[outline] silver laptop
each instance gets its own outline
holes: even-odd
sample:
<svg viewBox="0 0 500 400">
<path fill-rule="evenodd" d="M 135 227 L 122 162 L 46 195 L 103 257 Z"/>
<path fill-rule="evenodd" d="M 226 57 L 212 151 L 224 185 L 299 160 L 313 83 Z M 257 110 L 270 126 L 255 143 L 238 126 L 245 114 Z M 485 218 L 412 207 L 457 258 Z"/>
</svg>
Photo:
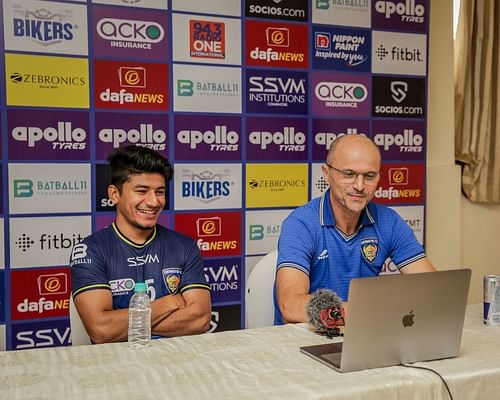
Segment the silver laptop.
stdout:
<svg viewBox="0 0 500 400">
<path fill-rule="evenodd" d="M 331 367 L 343 372 L 453 357 L 459 355 L 471 273 L 470 268 L 426 273 L 391 275 L 353 279 L 350 284 L 347 313 L 343 342 L 301 347 L 300 351 Z"/>
</svg>

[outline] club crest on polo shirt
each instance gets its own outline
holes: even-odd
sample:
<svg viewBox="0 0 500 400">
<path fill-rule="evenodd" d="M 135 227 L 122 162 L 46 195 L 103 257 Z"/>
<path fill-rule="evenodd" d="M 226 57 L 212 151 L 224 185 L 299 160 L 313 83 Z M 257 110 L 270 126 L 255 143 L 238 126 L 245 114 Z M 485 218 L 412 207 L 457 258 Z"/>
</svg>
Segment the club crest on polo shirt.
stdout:
<svg viewBox="0 0 500 400">
<path fill-rule="evenodd" d="M 162 269 L 163 282 L 169 294 L 176 294 L 178 291 L 181 279 L 182 272 L 180 268 L 176 267 L 170 267 Z"/>
<path fill-rule="evenodd" d="M 369 263 L 372 263 L 375 259 L 377 255 L 378 251 L 378 239 L 376 238 L 366 238 L 361 240 L 361 251 L 365 260 Z"/>
</svg>

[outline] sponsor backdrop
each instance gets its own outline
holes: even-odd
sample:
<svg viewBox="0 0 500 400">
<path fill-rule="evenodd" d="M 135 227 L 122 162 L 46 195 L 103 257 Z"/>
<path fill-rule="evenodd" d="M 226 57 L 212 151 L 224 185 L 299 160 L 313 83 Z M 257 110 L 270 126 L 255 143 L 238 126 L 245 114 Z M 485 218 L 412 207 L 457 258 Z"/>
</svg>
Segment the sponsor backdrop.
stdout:
<svg viewBox="0 0 500 400">
<path fill-rule="evenodd" d="M 109 174 L 105 156 L 120 146 L 135 144 L 155 149 L 173 162 L 175 174 L 160 223 L 194 237 L 204 257 L 206 278 L 212 289 L 213 312 L 210 332 L 245 328 L 244 285 L 251 270 L 264 254 L 275 249 L 283 220 L 294 208 L 323 193 L 328 187 L 319 170 L 329 146 L 338 136 L 356 134 L 370 136 L 381 149 L 384 161 L 374 200 L 394 208 L 424 242 L 428 27 L 430 0 L 210 0 L 3 0 L 0 59 L 0 153 L 0 350 L 71 345 L 68 311 L 71 289 L 70 250 L 76 242 L 113 222 L 114 208 L 105 194 Z M 383 273 L 394 273 L 394 265 L 387 259 Z"/>
</svg>

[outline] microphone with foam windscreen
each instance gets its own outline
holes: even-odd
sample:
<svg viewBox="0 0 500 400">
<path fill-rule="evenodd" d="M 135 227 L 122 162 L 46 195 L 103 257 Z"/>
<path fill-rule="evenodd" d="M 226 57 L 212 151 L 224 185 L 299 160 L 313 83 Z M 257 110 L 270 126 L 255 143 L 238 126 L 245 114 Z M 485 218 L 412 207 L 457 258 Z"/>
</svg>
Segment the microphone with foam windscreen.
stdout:
<svg viewBox="0 0 500 400">
<path fill-rule="evenodd" d="M 344 325 L 344 320 L 345 312 L 342 306 L 342 300 L 334 291 L 327 289 L 319 289 L 310 295 L 312 296 L 306 306 L 307 315 L 310 323 L 317 333 L 325 335 L 329 337 L 337 336 L 341 335 L 340 327 Z"/>
</svg>

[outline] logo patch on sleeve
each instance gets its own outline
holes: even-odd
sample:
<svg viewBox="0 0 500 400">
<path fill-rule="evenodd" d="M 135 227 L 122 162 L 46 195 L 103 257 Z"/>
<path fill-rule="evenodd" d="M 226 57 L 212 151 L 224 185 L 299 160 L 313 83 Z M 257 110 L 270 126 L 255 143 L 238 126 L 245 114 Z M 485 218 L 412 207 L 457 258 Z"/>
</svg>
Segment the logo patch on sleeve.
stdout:
<svg viewBox="0 0 500 400">
<path fill-rule="evenodd" d="M 166 268 L 162 269 L 163 281 L 168 292 L 173 295 L 178 293 L 181 280 L 182 272 L 180 268 L 175 267 L 173 268 Z"/>
</svg>

